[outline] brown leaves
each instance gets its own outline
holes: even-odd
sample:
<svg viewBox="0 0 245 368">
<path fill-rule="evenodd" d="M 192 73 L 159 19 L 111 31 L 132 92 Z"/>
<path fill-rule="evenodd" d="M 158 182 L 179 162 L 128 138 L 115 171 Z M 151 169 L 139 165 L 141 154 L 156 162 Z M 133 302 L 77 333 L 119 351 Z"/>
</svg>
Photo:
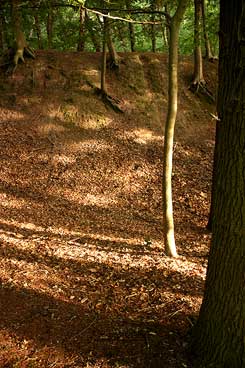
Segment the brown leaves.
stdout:
<svg viewBox="0 0 245 368">
<path fill-rule="evenodd" d="M 125 101 L 125 114 L 120 117 L 105 107 L 90 90 L 83 91 L 76 83 L 69 92 L 69 102 L 62 86 L 64 79 L 56 81 L 60 88 L 54 87 L 51 71 L 52 94 L 44 96 L 39 89 L 17 95 L 17 107 L 10 106 L 0 109 L 1 124 L 0 129 L 2 163 L 0 177 L 0 279 L 0 312 L 1 316 L 0 337 L 0 364 L 22 367 L 131 367 L 158 367 L 163 363 L 170 368 L 174 368 L 185 362 L 184 335 L 189 327 L 189 317 L 197 313 L 201 300 L 209 241 L 209 236 L 204 229 L 207 219 L 211 172 L 212 138 L 206 112 L 195 102 L 189 107 L 189 95 L 182 95 L 181 103 L 185 108 L 180 110 L 173 178 L 176 238 L 180 257 L 175 260 L 165 258 L 163 250 L 163 233 L 161 202 L 162 151 L 162 117 L 165 99 L 149 88 L 145 94 L 136 94 L 112 75 L 109 86 Z M 71 62 L 70 55 L 59 60 L 69 72 L 71 64 L 77 68 L 81 61 L 75 54 Z M 96 55 L 84 55 L 88 70 L 97 68 L 98 60 Z M 197 113 L 200 118 L 198 131 L 192 116 Z M 45 66 L 45 55 L 41 52 L 39 61 Z M 142 57 L 141 67 L 150 60 Z M 128 73 L 123 64 L 120 73 Z M 10 358 L 4 353 L 8 350 Z"/>
</svg>

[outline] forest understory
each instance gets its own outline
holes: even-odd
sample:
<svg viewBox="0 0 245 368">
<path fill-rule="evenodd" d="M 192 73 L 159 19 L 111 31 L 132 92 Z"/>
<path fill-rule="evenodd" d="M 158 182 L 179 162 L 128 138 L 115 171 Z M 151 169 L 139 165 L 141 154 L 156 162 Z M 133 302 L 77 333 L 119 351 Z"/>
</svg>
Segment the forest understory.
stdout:
<svg viewBox="0 0 245 368">
<path fill-rule="evenodd" d="M 206 227 L 209 209 L 215 128 L 215 106 L 203 96 L 196 96 L 189 90 L 193 69 L 192 57 L 181 57 L 179 68 L 179 105 L 174 152 L 173 190 L 176 240 L 179 257 L 173 260 L 164 255 L 161 192 L 164 123 L 167 104 L 167 55 L 151 53 L 135 53 L 121 54 L 120 71 L 108 71 L 107 78 L 108 93 L 118 100 L 123 113 L 117 113 L 104 104 L 96 92 L 100 79 L 100 54 L 38 51 L 36 59 L 20 64 L 12 76 L 0 70 L 0 154 L 1 158 L 0 187 L 0 368 L 74 368 L 78 367 L 123 368 L 191 367 L 188 358 L 188 333 L 198 314 L 202 298 L 210 239 Z M 205 63 L 205 78 L 209 90 L 216 94 L 216 63 Z"/>
</svg>

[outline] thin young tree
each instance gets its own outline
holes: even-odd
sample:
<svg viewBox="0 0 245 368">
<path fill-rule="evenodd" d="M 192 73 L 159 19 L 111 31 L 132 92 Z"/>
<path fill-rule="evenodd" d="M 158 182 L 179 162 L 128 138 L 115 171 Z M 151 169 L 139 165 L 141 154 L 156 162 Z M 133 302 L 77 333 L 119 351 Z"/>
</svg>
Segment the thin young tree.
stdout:
<svg viewBox="0 0 245 368">
<path fill-rule="evenodd" d="M 175 243 L 174 228 L 173 208 L 172 197 L 172 167 L 173 153 L 174 131 L 177 113 L 178 91 L 178 48 L 179 32 L 182 19 L 189 2 L 189 0 L 180 0 L 176 11 L 170 22 L 170 35 L 169 58 L 169 72 L 168 79 L 169 77 L 168 96 L 168 106 L 167 117 L 165 125 L 164 145 L 163 166 L 163 183 L 162 187 L 163 195 L 163 209 L 164 231 L 165 251 L 168 256 L 177 257 L 177 252 Z"/>
<path fill-rule="evenodd" d="M 193 351 L 195 355 L 195 366 L 199 368 L 223 368 L 227 367 L 238 368 L 245 367 L 245 230 L 245 114 L 244 110 L 245 100 L 245 57 L 245 0 L 220 0 L 220 40 L 218 106 L 219 127 L 217 131 L 215 181 L 213 211 L 213 232 L 203 301 L 197 323 L 193 331 Z"/>
</svg>

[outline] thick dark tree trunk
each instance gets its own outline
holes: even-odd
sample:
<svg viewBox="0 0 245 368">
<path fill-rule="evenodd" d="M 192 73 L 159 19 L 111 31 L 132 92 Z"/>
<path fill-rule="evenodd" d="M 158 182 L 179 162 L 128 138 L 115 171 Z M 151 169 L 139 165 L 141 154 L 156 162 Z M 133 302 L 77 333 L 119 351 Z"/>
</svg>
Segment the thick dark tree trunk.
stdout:
<svg viewBox="0 0 245 368">
<path fill-rule="evenodd" d="M 218 139 L 219 135 L 218 130 L 220 126 L 220 122 L 218 120 L 216 123 L 216 136 L 215 140 L 216 142 L 214 152 L 213 166 L 212 181 L 211 199 L 209 215 L 207 226 L 206 226 L 209 231 L 212 231 L 213 227 L 214 213 L 215 189 L 216 185 L 215 181 L 217 170 L 217 155 Z"/>
<path fill-rule="evenodd" d="M 193 350 L 196 355 L 196 366 L 204 368 L 212 367 L 219 368 L 245 368 L 245 230 L 245 115 L 244 111 L 245 99 L 245 76 L 244 72 L 245 62 L 244 56 L 245 40 L 245 0 L 221 0 L 220 27 L 220 51 L 218 105 L 219 127 L 217 131 L 216 163 L 213 211 L 213 234 L 208 266 L 204 297 L 198 321 L 193 332 Z"/>
</svg>

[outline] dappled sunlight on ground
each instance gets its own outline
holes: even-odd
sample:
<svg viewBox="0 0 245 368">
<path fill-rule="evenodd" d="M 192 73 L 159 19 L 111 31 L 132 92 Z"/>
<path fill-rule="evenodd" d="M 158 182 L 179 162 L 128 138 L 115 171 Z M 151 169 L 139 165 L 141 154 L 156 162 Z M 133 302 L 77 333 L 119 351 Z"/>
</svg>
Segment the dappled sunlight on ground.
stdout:
<svg viewBox="0 0 245 368">
<path fill-rule="evenodd" d="M 176 259 L 170 259 L 164 255 L 161 192 L 162 183 L 163 127 L 162 121 L 166 106 L 166 74 L 159 74 L 161 69 L 166 72 L 166 57 L 149 55 L 126 55 L 119 74 L 112 73 L 108 79 L 108 92 L 121 100 L 125 113 L 117 114 L 108 108 L 93 90 L 98 80 L 99 54 L 82 54 L 82 68 L 80 53 L 74 53 L 71 59 L 64 53 L 62 60 L 56 52 L 50 51 L 59 66 L 55 70 L 46 67 L 46 54 L 39 51 L 36 75 L 36 87 L 31 90 L 25 87 L 25 73 L 29 73 L 25 65 L 20 65 L 15 73 L 23 78 L 13 78 L 8 94 L 0 97 L 0 134 L 1 154 L 0 189 L 0 366 L 7 367 L 46 368 L 50 367 L 151 368 L 159 367 L 174 368 L 188 366 L 186 354 L 187 334 L 199 309 L 202 296 L 210 237 L 205 228 L 209 207 L 210 183 L 212 171 L 214 128 L 210 122 L 206 104 L 192 103 L 193 96 L 186 90 L 180 102 L 186 107 L 180 112 L 174 151 L 173 189 L 176 241 L 180 256 Z M 181 79 L 181 91 L 187 87 Z M 44 71 L 47 69 L 49 77 L 46 81 Z M 181 68 L 190 67 L 189 62 Z"/>
<path fill-rule="evenodd" d="M 138 129 L 133 132 L 132 132 L 131 136 L 133 140 L 137 143 L 142 144 L 146 144 L 149 142 L 160 141 L 160 143 L 163 139 L 162 137 L 158 135 L 159 136 L 154 135 L 154 134 L 150 129 L 146 129 L 140 128 L 142 129 Z"/>
</svg>

